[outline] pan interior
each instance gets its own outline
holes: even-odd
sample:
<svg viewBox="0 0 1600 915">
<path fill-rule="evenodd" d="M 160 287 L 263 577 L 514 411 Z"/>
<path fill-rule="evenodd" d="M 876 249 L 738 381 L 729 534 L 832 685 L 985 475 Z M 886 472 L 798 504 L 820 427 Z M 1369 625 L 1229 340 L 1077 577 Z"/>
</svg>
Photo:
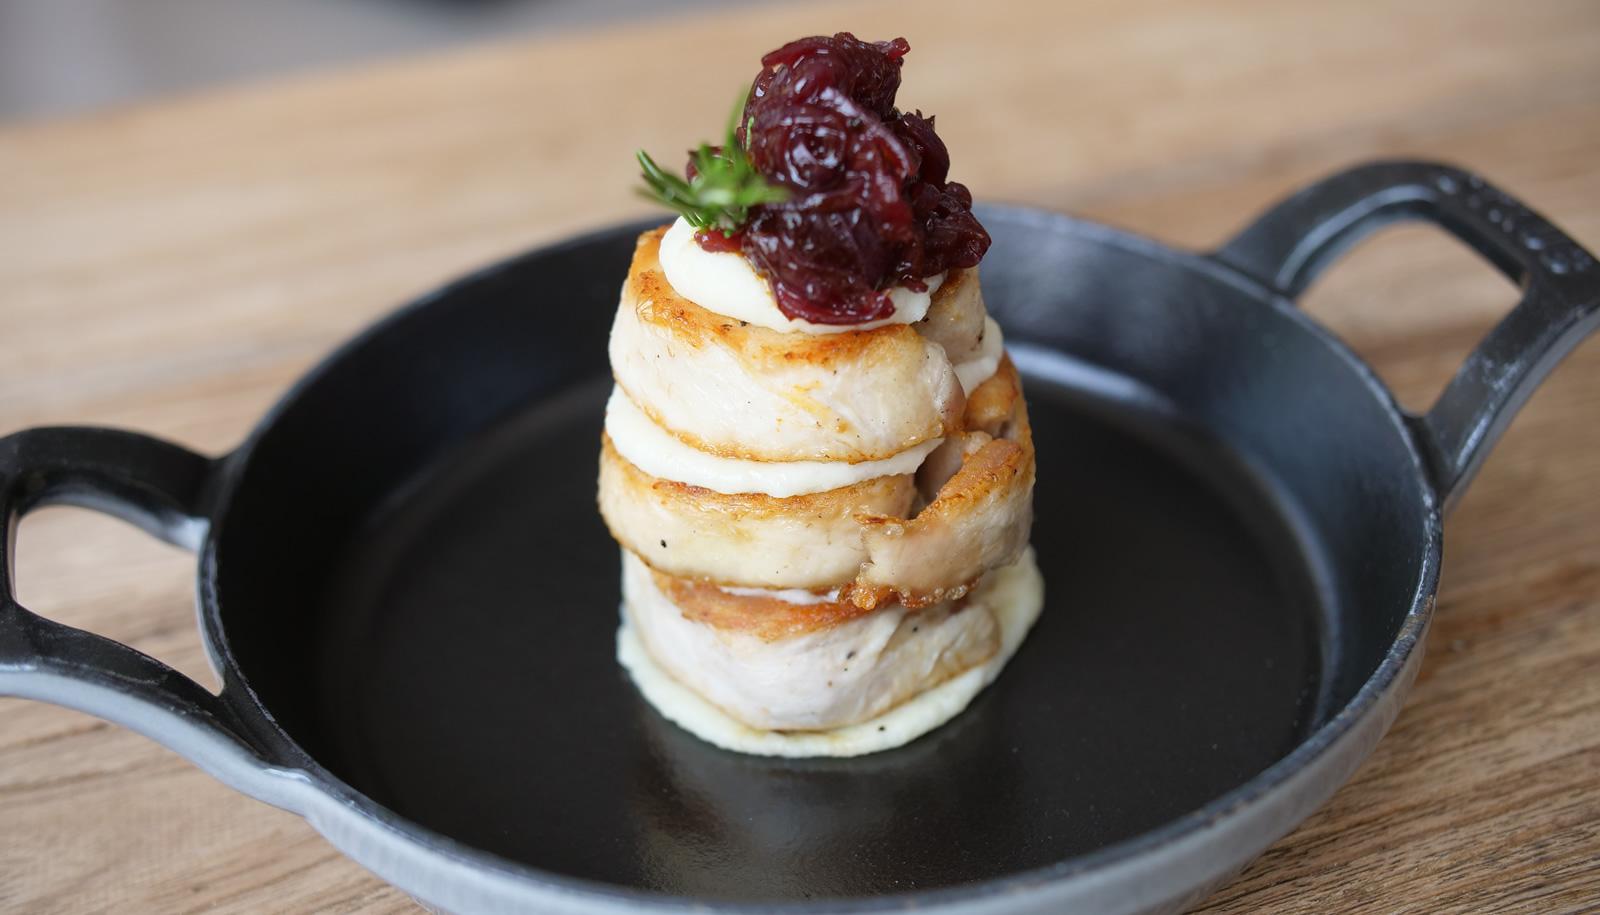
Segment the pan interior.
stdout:
<svg viewBox="0 0 1600 915">
<path fill-rule="evenodd" d="M 778 761 L 731 754 L 702 744 L 661 718 L 637 694 L 613 658 L 618 598 L 618 553 L 594 510 L 594 482 L 605 379 L 569 386 L 449 451 L 369 517 L 320 590 L 305 684 L 316 698 L 300 740 L 334 773 L 401 815 L 471 845 L 549 871 L 616 885 L 720 900 L 769 901 L 861 896 L 955 885 L 1054 863 L 1131 837 L 1181 816 L 1248 780 L 1288 752 L 1319 722 L 1324 612 L 1309 558 L 1268 489 L 1220 444 L 1158 410 L 1142 409 L 1049 350 L 1020 352 L 1039 453 L 1035 543 L 1048 588 L 1043 618 L 1001 678 L 952 723 L 902 749 L 853 760 Z"/>
</svg>

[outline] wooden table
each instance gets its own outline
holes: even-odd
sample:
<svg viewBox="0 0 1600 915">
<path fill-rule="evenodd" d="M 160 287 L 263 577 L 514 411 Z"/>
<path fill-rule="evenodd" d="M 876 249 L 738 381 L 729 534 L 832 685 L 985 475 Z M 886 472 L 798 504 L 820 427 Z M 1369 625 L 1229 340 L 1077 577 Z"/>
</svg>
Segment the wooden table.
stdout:
<svg viewBox="0 0 1600 915">
<path fill-rule="evenodd" d="M 414 294 L 471 267 L 579 229 L 635 214 L 633 148 L 669 153 L 713 132 L 761 52 L 797 35 L 848 27 L 873 38 L 905 32 L 914 47 L 901 100 L 937 114 L 961 178 L 985 197 L 1054 206 L 1190 246 L 1211 246 L 1280 193 L 1343 164 L 1374 156 L 1433 156 L 1471 165 L 1538 207 L 1591 248 L 1600 246 L 1600 4 L 1572 2 L 1254 3 L 937 3 L 779 6 L 579 33 L 0 130 L 0 433 L 40 422 L 132 425 L 214 452 L 232 447 L 288 383 L 342 338 Z M 1579 910 L 1600 903 L 1600 342 L 1572 356 L 1527 406 L 1448 525 L 1443 591 L 1422 677 L 1398 723 L 1350 786 L 1207 904 L 1216 912 Z M 403 911 L 413 904 L 335 852 L 297 818 L 235 795 L 167 751 L 114 726 L 44 705 L 0 699 L 0 910 Z M 1410 405 L 1425 405 L 1469 347 L 1514 300 L 1513 289 L 1463 249 L 1421 228 L 1393 230 L 1349 257 L 1310 295 L 1308 308 L 1355 344 Z M 20 527 L 20 596 L 40 613 L 126 641 L 210 683 L 192 620 L 192 558 L 102 517 L 56 508 Z"/>
</svg>

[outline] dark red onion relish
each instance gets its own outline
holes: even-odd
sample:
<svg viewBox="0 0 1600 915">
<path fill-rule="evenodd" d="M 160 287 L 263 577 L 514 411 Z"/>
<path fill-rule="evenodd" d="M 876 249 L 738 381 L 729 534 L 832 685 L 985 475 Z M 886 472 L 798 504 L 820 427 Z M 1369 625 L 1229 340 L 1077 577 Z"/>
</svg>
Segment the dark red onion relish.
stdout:
<svg viewBox="0 0 1600 915">
<path fill-rule="evenodd" d="M 702 245 L 715 251 L 736 247 L 771 284 L 780 310 L 787 316 L 824 324 L 853 324 L 885 318 L 894 313 L 888 290 L 898 283 L 922 291 L 924 277 L 979 264 L 991 240 L 971 211 L 972 198 L 966 186 L 948 181 L 949 155 L 930 118 L 894 108 L 903 58 L 910 48 L 904 38 L 870 44 L 841 33 L 800 39 L 766 55 L 749 94 L 739 135 L 756 169 L 770 181 L 789 190 L 789 201 L 755 207 L 747 223 L 732 239 L 701 232 Z"/>
</svg>

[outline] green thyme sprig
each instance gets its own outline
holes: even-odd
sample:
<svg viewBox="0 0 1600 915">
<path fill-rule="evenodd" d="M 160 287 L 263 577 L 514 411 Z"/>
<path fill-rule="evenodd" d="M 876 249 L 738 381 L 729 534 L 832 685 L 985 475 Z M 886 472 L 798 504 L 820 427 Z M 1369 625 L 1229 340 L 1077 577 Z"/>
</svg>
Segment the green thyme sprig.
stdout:
<svg viewBox="0 0 1600 915">
<path fill-rule="evenodd" d="M 642 195 L 679 213 L 696 229 L 713 228 L 730 237 L 748 221 L 750 208 L 763 204 L 783 202 L 789 197 L 786 189 L 770 183 L 755 168 L 745 148 L 738 140 L 736 130 L 744 108 L 742 99 L 732 112 L 722 145 L 717 148 L 703 142 L 691 155 L 695 176 L 687 180 L 663 169 L 643 150 L 636 152 L 645 186 L 639 190 Z"/>
</svg>

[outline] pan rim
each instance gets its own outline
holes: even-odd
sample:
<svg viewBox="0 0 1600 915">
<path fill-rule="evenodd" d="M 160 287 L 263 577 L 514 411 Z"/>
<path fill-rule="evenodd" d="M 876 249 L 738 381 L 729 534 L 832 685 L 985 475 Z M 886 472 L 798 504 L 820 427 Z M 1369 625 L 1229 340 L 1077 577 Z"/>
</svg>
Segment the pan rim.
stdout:
<svg viewBox="0 0 1600 915">
<path fill-rule="evenodd" d="M 1025 205 L 989 204 L 978 207 L 982 215 L 1118 248 L 1227 284 L 1300 326 L 1333 350 L 1374 396 L 1405 445 L 1423 497 L 1418 536 L 1427 544 L 1409 609 L 1385 656 L 1348 702 L 1284 756 L 1253 777 L 1202 806 L 1157 827 L 1083 855 L 973 883 L 878 896 L 761 903 L 698 900 L 560 874 L 484 851 L 421 825 L 380 804 L 333 774 L 297 744 L 255 692 L 228 644 L 219 595 L 217 541 L 254 453 L 283 417 L 344 359 L 417 313 L 532 260 L 636 234 L 660 223 L 658 219 L 631 220 L 590 230 L 487 265 L 417 296 L 335 347 L 289 387 L 252 428 L 245 440 L 222 460 L 212 518 L 202 547 L 199 574 L 201 632 L 207 653 L 226 685 L 222 695 L 276 758 L 271 765 L 303 771 L 302 787 L 317 794 L 299 811 L 345 853 L 407 891 L 434 902 L 461 899 L 563 905 L 558 911 L 615 911 L 803 913 L 864 913 L 918 909 L 979 912 L 999 900 L 1042 906 L 1068 904 L 1102 884 L 1126 883 L 1137 876 L 1151 896 L 1130 908 L 1182 897 L 1223 877 L 1290 830 L 1346 781 L 1349 772 L 1331 773 L 1343 761 L 1352 772 L 1398 713 L 1398 698 L 1415 672 L 1432 614 L 1442 551 L 1442 519 L 1435 491 L 1405 413 L 1371 367 L 1340 340 L 1281 295 L 1208 255 L 1182 250 L 1124 230 Z M 469 870 L 480 880 L 495 878 L 481 894 L 435 893 L 377 866 L 378 849 L 365 856 L 356 848 L 359 830 L 332 835 L 341 824 L 321 819 L 325 812 L 360 819 L 411 850 Z M 1206 852 L 1194 843 L 1211 844 L 1210 874 L 1164 887 L 1144 872 L 1167 870 L 1161 859 Z M 1217 848 L 1213 835 L 1270 818 L 1270 802 L 1289 799 L 1298 786 L 1305 810 L 1257 827 L 1248 844 Z"/>
</svg>

